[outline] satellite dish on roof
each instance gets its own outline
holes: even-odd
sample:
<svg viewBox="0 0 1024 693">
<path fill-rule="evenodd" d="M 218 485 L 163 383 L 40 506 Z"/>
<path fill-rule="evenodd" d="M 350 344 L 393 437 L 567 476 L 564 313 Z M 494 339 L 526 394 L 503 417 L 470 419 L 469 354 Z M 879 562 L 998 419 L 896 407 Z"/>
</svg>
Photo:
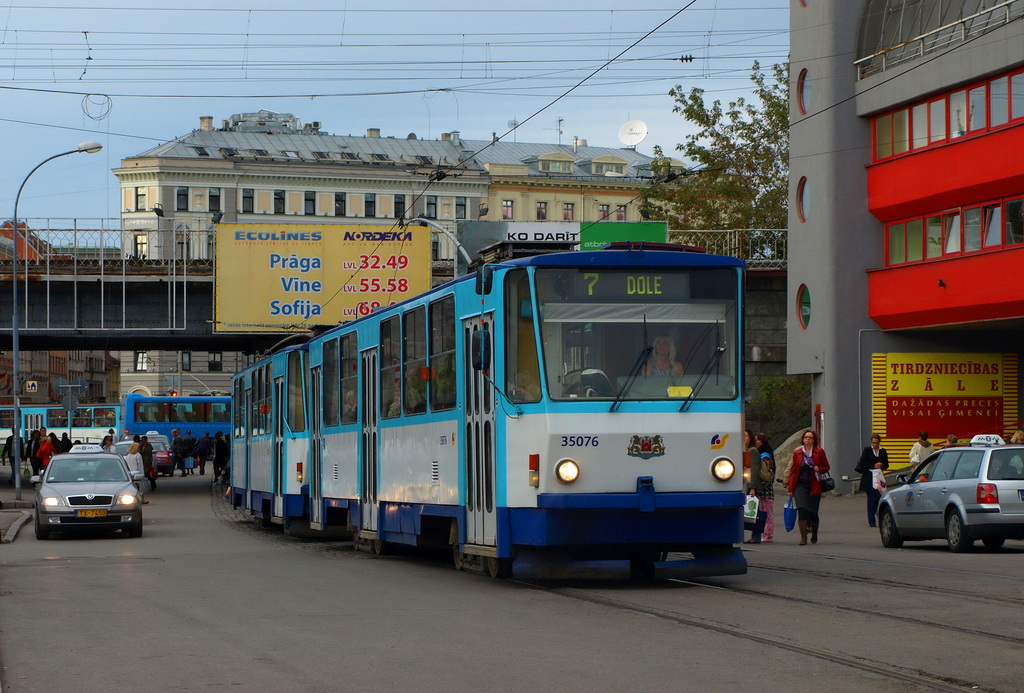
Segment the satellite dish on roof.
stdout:
<svg viewBox="0 0 1024 693">
<path fill-rule="evenodd" d="M 645 139 L 648 133 L 647 124 L 640 120 L 631 120 L 622 125 L 619 131 L 618 137 L 621 143 L 629 147 L 634 147 Z"/>
</svg>

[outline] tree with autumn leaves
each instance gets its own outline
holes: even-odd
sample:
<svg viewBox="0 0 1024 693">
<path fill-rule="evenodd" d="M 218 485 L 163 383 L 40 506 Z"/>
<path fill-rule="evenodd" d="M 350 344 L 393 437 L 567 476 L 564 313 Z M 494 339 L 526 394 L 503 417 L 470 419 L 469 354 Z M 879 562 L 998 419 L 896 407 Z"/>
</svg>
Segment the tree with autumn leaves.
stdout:
<svg viewBox="0 0 1024 693">
<path fill-rule="evenodd" d="M 643 194 L 643 204 L 652 218 L 668 220 L 670 229 L 781 229 L 787 228 L 789 155 L 788 123 L 789 109 L 789 64 L 773 66 L 771 76 L 763 72 L 756 61 L 752 67 L 753 99 L 738 98 L 724 107 L 718 99 L 706 104 L 704 89 L 692 88 L 687 92 L 678 85 L 668 93 L 676 102 L 673 110 L 698 128 L 676 147 L 690 168 L 682 172 L 672 169 L 671 160 L 660 147 L 655 147 L 654 182 Z"/>
</svg>

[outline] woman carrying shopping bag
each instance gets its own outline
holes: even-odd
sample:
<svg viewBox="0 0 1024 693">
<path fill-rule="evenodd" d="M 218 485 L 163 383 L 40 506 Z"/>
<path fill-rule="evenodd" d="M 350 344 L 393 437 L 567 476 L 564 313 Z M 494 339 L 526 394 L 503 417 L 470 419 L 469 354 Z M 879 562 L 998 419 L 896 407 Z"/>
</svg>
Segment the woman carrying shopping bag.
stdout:
<svg viewBox="0 0 1024 693">
<path fill-rule="evenodd" d="M 802 437 L 803 444 L 794 451 L 788 482 L 789 497 L 794 498 L 798 511 L 798 526 L 802 537 L 798 545 L 805 546 L 809 535 L 812 544 L 817 542 L 820 521 L 819 510 L 821 495 L 824 490 L 820 475 L 827 473 L 830 468 L 825 452 L 819 445 L 817 434 L 811 430 L 806 430 Z"/>
</svg>

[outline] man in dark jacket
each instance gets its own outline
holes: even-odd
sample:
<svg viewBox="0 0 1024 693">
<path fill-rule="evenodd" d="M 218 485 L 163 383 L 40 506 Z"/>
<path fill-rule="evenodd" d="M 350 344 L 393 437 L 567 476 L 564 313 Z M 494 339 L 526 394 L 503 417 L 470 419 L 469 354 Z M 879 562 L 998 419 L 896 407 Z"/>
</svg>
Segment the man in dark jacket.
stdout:
<svg viewBox="0 0 1024 693">
<path fill-rule="evenodd" d="M 180 444 L 181 448 L 181 455 L 183 463 L 182 476 L 189 474 L 194 473 L 194 468 L 185 469 L 187 458 L 195 456 L 195 451 L 197 444 L 196 438 L 192 435 L 190 430 L 186 430 L 185 435 L 181 440 Z"/>
<path fill-rule="evenodd" d="M 200 475 L 204 475 L 206 463 L 211 451 L 213 444 L 208 432 L 198 439 L 194 450 L 195 454 L 195 460 L 199 469 Z"/>
</svg>

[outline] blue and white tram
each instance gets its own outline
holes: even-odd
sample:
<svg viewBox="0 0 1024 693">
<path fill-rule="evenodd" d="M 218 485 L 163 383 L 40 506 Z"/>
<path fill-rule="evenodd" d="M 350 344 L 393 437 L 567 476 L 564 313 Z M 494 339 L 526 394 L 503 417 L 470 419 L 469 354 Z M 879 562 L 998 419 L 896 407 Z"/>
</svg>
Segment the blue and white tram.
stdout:
<svg viewBox="0 0 1024 693">
<path fill-rule="evenodd" d="M 286 523 L 284 519 L 302 517 L 308 513 L 304 492 L 304 467 L 310 451 L 306 396 L 307 345 L 300 345 L 287 348 L 237 373 L 233 377 L 231 479 L 235 507 L 245 507 L 265 525 Z"/>
<path fill-rule="evenodd" d="M 742 539 L 742 261 L 698 253 L 639 248 L 544 255 L 483 267 L 477 273 L 314 337 L 307 347 L 275 355 L 235 377 L 235 500 L 260 516 L 272 507 L 271 521 L 323 530 L 348 526 L 357 539 L 380 551 L 389 543 L 452 547 L 457 567 L 476 561 L 494 576 L 613 577 L 631 573 L 691 576 L 744 573 L 747 566 L 737 545 Z M 255 372 L 268 368 L 266 379 L 283 377 L 307 398 L 303 433 L 289 427 L 277 387 L 254 404 Z M 269 419 L 284 418 L 285 446 L 308 444 L 308 453 L 282 457 L 265 442 L 268 425 L 243 420 L 266 408 Z M 268 502 L 262 488 L 281 459 L 280 501 Z M 308 379 L 302 384 L 284 359 L 308 357 Z"/>
</svg>

